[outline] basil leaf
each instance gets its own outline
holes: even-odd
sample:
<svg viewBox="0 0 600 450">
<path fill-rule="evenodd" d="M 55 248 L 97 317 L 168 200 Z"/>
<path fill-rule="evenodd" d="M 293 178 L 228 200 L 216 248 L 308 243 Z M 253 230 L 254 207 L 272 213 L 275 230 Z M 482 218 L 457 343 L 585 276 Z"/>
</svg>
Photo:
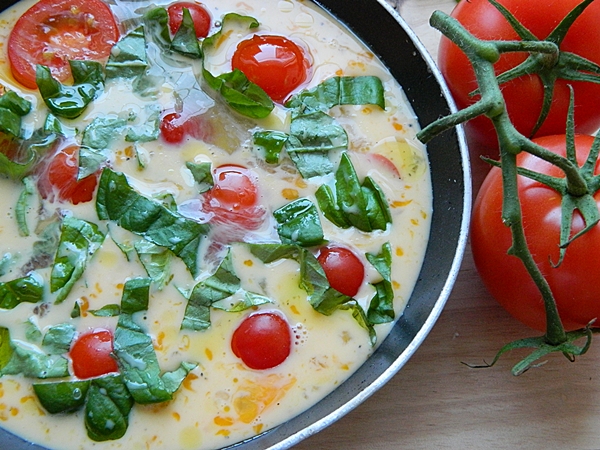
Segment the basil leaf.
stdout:
<svg viewBox="0 0 600 450">
<path fill-rule="evenodd" d="M 42 333 L 38 327 L 34 322 L 33 318 L 31 316 L 24 324 L 26 329 L 25 336 L 28 342 L 37 342 L 41 341 L 42 337 Z"/>
<path fill-rule="evenodd" d="M 123 314 L 133 314 L 137 312 L 147 310 L 148 306 L 151 281 L 149 278 L 135 278 L 127 281 L 124 286 L 121 304 L 121 309 Z"/>
<path fill-rule="evenodd" d="M 145 240 L 135 242 L 134 247 L 140 261 L 144 267 L 148 275 L 156 285 L 159 290 L 163 289 L 167 285 L 171 279 L 172 275 L 170 270 L 172 258 L 172 253 L 165 248 L 157 245 Z"/>
<path fill-rule="evenodd" d="M 212 35 L 204 39 L 202 43 L 202 50 L 205 51 L 217 45 L 226 30 L 236 25 L 243 28 L 252 29 L 259 27 L 259 22 L 254 18 L 250 16 L 242 15 L 235 13 L 228 13 L 223 16 L 221 28 Z"/>
<path fill-rule="evenodd" d="M 240 312 L 263 304 L 272 303 L 271 299 L 255 293 L 245 291 L 244 290 L 242 300 L 229 298 L 211 304 L 213 308 L 222 310 L 228 312 Z"/>
<path fill-rule="evenodd" d="M 60 240 L 51 274 L 50 288 L 52 293 L 57 292 L 56 303 L 62 302 L 67 296 L 76 282 L 82 276 L 88 261 L 99 248 L 104 240 L 105 235 L 99 231 L 98 226 L 89 222 L 71 217 L 66 217 L 62 223 Z"/>
<path fill-rule="evenodd" d="M 126 432 L 129 424 L 128 417 L 134 403 L 133 398 L 127 389 L 125 383 L 120 375 L 107 375 L 102 377 L 96 378 L 91 381 L 87 394 L 85 406 L 85 424 L 87 431 L 88 437 L 94 441 L 98 441 L 115 440 L 121 438 Z"/>
<path fill-rule="evenodd" d="M 42 348 L 50 354 L 57 355 L 68 353 L 70 349 L 72 341 L 75 335 L 75 329 L 73 325 L 69 324 L 61 324 L 50 327 L 43 337 L 42 344 Z"/>
<path fill-rule="evenodd" d="M 52 77 L 50 70 L 47 66 L 38 65 L 36 69 L 36 81 L 41 95 L 45 103 L 48 107 L 56 116 L 73 119 L 81 115 L 90 103 L 95 99 L 97 95 L 103 88 L 103 78 L 102 67 L 99 62 L 91 61 L 83 61 L 73 60 L 69 62 L 74 81 L 73 86 L 66 86 L 61 83 Z"/>
<path fill-rule="evenodd" d="M 200 163 L 198 164 L 190 162 L 186 162 L 186 167 L 190 170 L 195 181 L 199 186 L 199 192 L 203 193 L 209 190 L 213 187 L 214 183 L 212 172 L 212 165 L 210 162 Z"/>
<path fill-rule="evenodd" d="M 324 236 L 316 206 L 310 200 L 305 198 L 300 198 L 284 206 L 273 212 L 274 217 L 278 223 L 277 230 L 283 244 L 296 244 L 307 247 L 322 244 L 324 240 Z"/>
<path fill-rule="evenodd" d="M 186 307 L 183 320 L 180 328 L 198 331 L 210 328 L 210 308 L 213 303 L 222 300 L 235 294 L 240 288 L 241 284 L 240 280 L 234 272 L 231 256 L 231 249 L 227 254 L 213 275 L 195 285 L 189 297 Z"/>
<path fill-rule="evenodd" d="M 97 117 L 84 129 L 82 139 L 82 146 L 100 150 L 109 148 L 111 142 L 123 129 L 126 125 L 127 121 L 115 115 L 105 116 Z"/>
<path fill-rule="evenodd" d="M 160 130 L 160 114 L 161 110 L 159 105 L 153 105 L 155 104 L 146 106 L 144 110 L 146 114 L 142 121 L 139 125 L 130 125 L 127 129 L 125 137 L 125 141 L 130 142 L 149 142 L 158 139 Z"/>
<path fill-rule="evenodd" d="M 55 134 L 48 134 L 42 131 L 35 131 L 31 138 L 21 141 L 8 135 L 0 133 L 0 145 L 8 151 L 17 155 L 12 159 L 4 153 L 0 151 L 0 174 L 14 180 L 19 180 L 32 173 L 41 157 L 56 143 L 57 137 Z"/>
<path fill-rule="evenodd" d="M 173 371 L 164 373 L 162 377 L 163 382 L 166 390 L 173 393 L 177 391 L 189 373 L 191 371 L 196 368 L 199 364 L 184 362 L 182 362 L 179 368 Z"/>
<path fill-rule="evenodd" d="M 12 309 L 24 302 L 35 303 L 42 301 L 44 294 L 43 280 L 33 272 L 24 277 L 9 281 L 0 283 L 0 309 Z"/>
<path fill-rule="evenodd" d="M 119 315 L 121 311 L 119 305 L 115 304 L 109 304 L 104 306 L 99 309 L 93 310 L 88 310 L 89 313 L 96 317 L 115 317 Z M 77 307 L 79 305 L 76 303 Z"/>
<path fill-rule="evenodd" d="M 252 254 L 266 264 L 274 262 L 280 259 L 293 259 L 298 260 L 299 257 L 300 247 L 293 245 L 278 244 L 274 243 L 262 244 L 258 244 L 248 243 L 247 246 Z"/>
<path fill-rule="evenodd" d="M 148 67 L 146 51 L 146 43 L 144 27 L 140 26 L 131 31 L 119 40 L 112 49 L 110 56 L 105 67 L 106 78 L 132 78 L 144 73 Z"/>
<path fill-rule="evenodd" d="M 376 294 L 371 300 L 367 315 L 369 323 L 376 324 L 385 323 L 393 321 L 395 317 L 394 306 L 393 307 L 394 295 L 391 276 L 392 254 L 389 242 L 383 245 L 380 253 L 376 255 L 369 253 L 366 254 L 367 260 L 372 264 L 382 277 L 382 281 L 374 284 L 376 290 Z"/>
<path fill-rule="evenodd" d="M 26 115 L 30 112 L 32 107 L 31 102 L 22 98 L 15 91 L 8 91 L 0 96 L 0 132 L 6 133 L 15 137 L 20 137 L 21 133 L 21 117 Z"/>
<path fill-rule="evenodd" d="M 45 410 L 52 414 L 72 412 L 82 408 L 85 402 L 87 393 L 91 383 L 88 379 L 84 381 L 65 381 L 49 383 L 33 383 L 33 389 L 38 399 Z"/>
<path fill-rule="evenodd" d="M 36 185 L 31 177 L 25 177 L 23 180 L 23 189 L 18 199 L 15 209 L 15 214 L 20 235 L 26 237 L 30 235 L 29 228 L 27 222 L 27 213 L 30 198 L 36 193 Z"/>
<path fill-rule="evenodd" d="M 26 377 L 43 379 L 48 378 L 59 378 L 69 376 L 68 364 L 68 360 L 61 356 L 47 354 L 31 348 L 22 346 L 14 342 L 11 343 L 13 351 L 9 362 L 0 370 L 0 375 L 11 375 L 22 374 Z"/>
<path fill-rule="evenodd" d="M 339 227 L 346 228 L 353 226 L 362 231 L 369 232 L 377 229 L 384 230 L 391 221 L 391 215 L 388 204 L 379 186 L 368 176 L 361 185 L 348 155 L 344 153 L 335 175 L 335 192 L 327 185 L 320 186 L 316 193 L 318 204 L 326 218 Z"/>
<path fill-rule="evenodd" d="M 183 260 L 194 277 L 198 271 L 198 249 L 200 242 L 209 230 L 209 226 L 188 219 L 174 212 L 157 202 L 140 195 L 128 183 L 125 175 L 105 168 L 100 178 L 96 200 L 96 209 L 100 220 L 113 220 L 120 226 L 138 235 L 155 244 L 167 248 Z"/>
<path fill-rule="evenodd" d="M 200 59 L 202 56 L 200 45 L 197 37 L 193 20 L 188 8 L 184 7 L 182 10 L 182 21 L 178 29 L 173 38 L 171 45 L 172 50 L 178 53 L 193 59 Z"/>
<path fill-rule="evenodd" d="M 8 365 L 12 358 L 14 352 L 10 337 L 10 333 L 8 329 L 4 327 L 0 327 L 0 375 L 4 373 L 4 368 Z"/>
<path fill-rule="evenodd" d="M 367 315 L 362 307 L 355 301 L 351 301 L 341 306 L 340 309 L 349 310 L 351 311 L 353 317 L 359 325 L 367 331 L 369 335 L 371 346 L 375 346 L 377 342 L 377 335 L 372 322 L 368 319 Z"/>
<path fill-rule="evenodd" d="M 256 150 L 264 153 L 266 162 L 270 164 L 277 164 L 279 161 L 280 154 L 288 140 L 288 135 L 282 132 L 274 131 L 260 131 L 253 134 L 253 143 Z"/>
<path fill-rule="evenodd" d="M 169 17 L 166 9 L 161 7 L 157 7 L 148 11 L 144 16 L 144 23 L 147 37 L 148 37 L 161 48 L 162 51 L 167 51 L 170 49 L 171 43 L 170 33 L 168 25 Z"/>
</svg>

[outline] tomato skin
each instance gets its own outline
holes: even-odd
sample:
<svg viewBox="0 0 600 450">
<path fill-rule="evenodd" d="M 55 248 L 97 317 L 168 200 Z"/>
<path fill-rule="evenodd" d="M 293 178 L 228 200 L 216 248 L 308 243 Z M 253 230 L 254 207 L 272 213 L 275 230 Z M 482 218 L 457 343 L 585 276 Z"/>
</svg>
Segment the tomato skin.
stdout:
<svg viewBox="0 0 600 450">
<path fill-rule="evenodd" d="M 240 70 L 253 82 L 259 86 L 276 102 L 282 102 L 299 86 L 307 79 L 309 64 L 304 51 L 298 44 L 282 36 L 272 35 L 255 35 L 239 43 L 232 58 L 232 68 Z"/>
<path fill-rule="evenodd" d="M 97 329 L 81 335 L 72 346 L 69 354 L 71 358 L 74 375 L 79 378 L 84 379 L 96 377 L 118 371 L 118 366 L 116 361 L 111 355 L 113 351 L 113 335 L 111 331 L 104 329 Z"/>
<path fill-rule="evenodd" d="M 528 244 L 534 259 L 547 280 L 554 295 L 563 324 L 567 330 L 582 328 L 595 318 L 600 318 L 600 258 L 600 224 L 572 242 L 567 249 L 564 261 L 557 269 L 551 265 L 559 261 L 560 211 L 561 198 L 555 191 L 537 182 L 519 176 L 518 187 L 522 207 L 523 223 Z M 545 312 L 541 296 L 519 259 L 506 253 L 511 243 L 510 229 L 501 222 L 502 192 L 501 169 L 492 168 L 481 188 L 474 204 L 471 232 L 471 246 L 476 267 L 485 285 L 494 298 L 512 315 L 523 323 L 537 330 L 545 331 Z M 528 154 L 520 154 L 517 159 L 519 166 L 555 176 L 563 176 L 560 170 Z M 556 153 L 565 154 L 565 135 L 556 135 L 534 139 L 537 143 Z M 585 160 L 593 140 L 591 136 L 577 135 L 576 140 L 577 158 L 580 164 Z M 573 220 L 573 234 L 583 229 L 583 220 L 576 213 Z M 600 205 L 600 193 L 595 193 L 594 198 Z M 597 161 L 595 173 L 600 173 L 600 165 Z"/>
<path fill-rule="evenodd" d="M 22 15 L 17 21 L 9 37 L 8 44 L 8 56 L 13 76 L 22 85 L 31 89 L 37 89 L 35 78 L 36 64 L 41 64 L 49 67 L 53 76 L 60 81 L 67 81 L 71 76 L 68 60 L 88 60 L 101 61 L 108 58 L 112 47 L 119 37 L 118 28 L 110 8 L 100 0 L 40 0 Z"/>
<path fill-rule="evenodd" d="M 277 366 L 284 362 L 291 353 L 292 340 L 290 327 L 286 320 L 281 314 L 274 312 L 259 312 L 247 316 L 236 329 L 232 335 L 231 346 L 233 353 L 243 361 L 245 365 L 252 369 L 261 370 L 269 369 Z"/>
<path fill-rule="evenodd" d="M 78 145 L 68 143 L 58 147 L 58 148 L 41 167 L 38 180 L 38 188 L 43 198 L 53 201 L 56 197 L 62 201 L 66 201 L 76 204 L 88 202 L 92 200 L 96 189 L 100 171 L 92 174 L 80 180 L 77 180 L 78 170 Z"/>
<path fill-rule="evenodd" d="M 193 2 L 182 1 L 171 4 L 167 7 L 167 11 L 169 18 L 169 27 L 172 34 L 174 35 L 179 28 L 183 19 L 183 10 L 184 8 L 188 9 L 194 23 L 195 32 L 198 38 L 203 38 L 207 36 L 209 32 L 211 24 L 211 18 L 209 13 L 201 4 Z"/>
<path fill-rule="evenodd" d="M 337 245 L 330 245 L 321 249 L 317 258 L 324 270 L 331 287 L 344 294 L 354 298 L 364 281 L 365 272 L 364 265 L 355 253 L 351 250 L 345 247 Z"/>
<path fill-rule="evenodd" d="M 557 80 L 550 114 L 535 136 L 564 134 L 570 94 L 568 86 L 572 85 L 574 90 L 576 131 L 580 134 L 593 134 L 600 126 L 600 112 L 596 100 L 600 95 L 600 85 L 592 83 Z M 517 130 L 526 136 L 530 135 L 542 107 L 543 87 L 538 75 L 519 78 L 502 85 L 508 113 Z M 519 37 L 495 7 L 486 0 L 462 0 L 450 14 L 475 36 L 482 39 L 515 40 Z M 477 88 L 473 70 L 467 58 L 457 46 L 444 37 L 440 40 L 438 65 L 460 110 L 479 99 L 468 95 Z M 518 0 L 499 0 L 527 29 L 540 39 L 546 38 L 551 31 L 581 0 L 552 0 L 545 2 L 542 14 L 539 2 Z M 560 47 L 561 51 L 572 52 L 600 64 L 600 29 L 596 25 L 600 19 L 600 2 L 593 2 L 573 24 Z M 487 117 L 481 116 L 468 122 L 465 127 L 471 147 L 480 147 L 483 152 L 494 156 L 498 149 L 497 137 L 491 121 Z M 503 54 L 495 66 L 496 73 L 501 73 L 517 65 L 525 59 L 526 53 Z"/>
<path fill-rule="evenodd" d="M 164 141 L 174 145 L 182 143 L 188 136 L 200 140 L 207 142 L 213 138 L 214 134 L 213 127 L 211 123 L 203 118 L 202 115 L 187 116 L 182 113 L 170 111 L 172 112 L 164 112 L 161 118 L 159 127 L 161 136 Z"/>
</svg>

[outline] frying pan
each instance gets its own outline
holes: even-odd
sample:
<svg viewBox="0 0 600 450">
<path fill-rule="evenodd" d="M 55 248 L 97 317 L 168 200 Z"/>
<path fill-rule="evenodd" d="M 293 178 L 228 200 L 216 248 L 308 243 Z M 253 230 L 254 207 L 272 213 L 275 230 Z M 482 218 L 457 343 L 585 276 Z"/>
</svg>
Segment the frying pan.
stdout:
<svg viewBox="0 0 600 450">
<path fill-rule="evenodd" d="M 433 210 L 430 237 L 421 273 L 404 312 L 388 336 L 369 359 L 351 376 L 330 394 L 305 412 L 283 424 L 246 441 L 231 445 L 231 449 L 250 450 L 288 448 L 319 431 L 341 418 L 364 401 L 387 382 L 401 369 L 424 340 L 439 316 L 449 296 L 459 270 L 466 244 L 471 204 L 471 178 L 465 140 L 460 127 L 443 133 L 427 145 L 433 188 Z M 316 0 L 315 2 L 335 17 L 369 47 L 384 63 L 402 87 L 422 127 L 452 112 L 455 108 L 442 77 L 428 53 L 405 22 L 385 0 Z M 0 448 L 16 450 L 45 450 L 40 446 L 31 444 L 0 429 Z M 3 8 L 7 8 L 17 1 L 3 1 Z"/>
</svg>

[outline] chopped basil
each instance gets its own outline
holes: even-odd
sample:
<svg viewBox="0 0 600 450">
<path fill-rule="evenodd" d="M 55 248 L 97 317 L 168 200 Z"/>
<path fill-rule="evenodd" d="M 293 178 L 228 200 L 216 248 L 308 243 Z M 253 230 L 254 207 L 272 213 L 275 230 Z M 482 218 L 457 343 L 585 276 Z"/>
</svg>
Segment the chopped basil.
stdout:
<svg viewBox="0 0 600 450">
<path fill-rule="evenodd" d="M 144 73 L 148 66 L 146 51 L 146 40 L 143 26 L 140 26 L 130 32 L 119 40 L 113 48 L 105 68 L 106 78 L 132 78 Z"/>
<path fill-rule="evenodd" d="M 135 191 L 129 184 L 124 174 L 115 172 L 106 167 L 102 172 L 99 183 L 96 200 L 96 208 L 99 219 L 115 221 L 119 226 L 136 234 L 157 245 L 167 248 L 183 260 L 194 277 L 198 271 L 198 248 L 201 241 L 208 231 L 208 225 L 199 223 L 184 217 L 155 201 L 143 196 Z"/>
<path fill-rule="evenodd" d="M 324 240 L 324 236 L 316 206 L 308 198 L 301 198 L 287 204 L 272 213 L 278 223 L 277 230 L 283 244 L 296 244 L 307 247 L 322 244 Z"/>
<path fill-rule="evenodd" d="M 24 302 L 35 303 L 42 301 L 44 294 L 44 286 L 41 278 L 33 272 L 24 277 L 9 281 L 0 283 L 0 309 L 13 309 L 20 304 Z"/>
<path fill-rule="evenodd" d="M 148 11 L 144 17 L 148 36 L 166 53 L 176 53 L 192 59 L 200 59 L 202 56 L 202 51 L 196 35 L 192 18 L 188 8 L 183 8 L 182 23 L 171 41 L 168 25 L 169 18 L 166 9 L 161 7 L 157 7 Z"/>
<path fill-rule="evenodd" d="M 0 370 L 0 375 L 11 375 L 22 374 L 26 377 L 43 379 L 50 378 L 60 378 L 69 376 L 68 363 L 67 359 L 58 355 L 50 355 L 34 349 L 28 346 L 26 347 L 16 342 L 10 342 L 12 349 L 11 357 L 7 364 Z M 2 347 L 5 345 L 3 340 Z"/>
<path fill-rule="evenodd" d="M 42 333 L 39 328 L 34 322 L 33 317 L 30 317 L 24 324 L 26 330 L 25 335 L 27 341 L 32 342 L 39 342 L 42 338 Z"/>
<path fill-rule="evenodd" d="M 127 281 L 125 284 L 121 301 L 121 309 L 124 314 L 133 314 L 147 309 L 149 300 L 150 287 L 152 280 L 148 278 L 134 278 Z"/>
<path fill-rule="evenodd" d="M 0 327 L 0 375 L 4 373 L 4 368 L 9 364 L 14 352 L 8 328 Z"/>
<path fill-rule="evenodd" d="M 276 131 L 260 131 L 253 134 L 253 141 L 254 147 L 259 151 L 263 152 L 265 156 L 265 161 L 270 164 L 277 164 L 279 161 L 280 154 L 284 147 L 288 139 L 288 135 L 282 132 Z"/>
<path fill-rule="evenodd" d="M 193 19 L 188 8 L 183 7 L 182 10 L 182 21 L 178 29 L 173 38 L 171 45 L 172 50 L 178 53 L 193 59 L 201 59 L 202 54 L 199 42 L 197 38 Z"/>
<path fill-rule="evenodd" d="M 34 383 L 33 386 L 34 391 L 43 407 L 51 414 L 55 414 L 75 411 L 81 408 L 84 404 L 86 400 L 86 396 L 91 382 L 88 380 L 83 381 L 69 381 L 46 383 Z"/>
<path fill-rule="evenodd" d="M 335 175 L 335 192 L 327 185 L 322 185 L 316 192 L 317 201 L 325 217 L 337 226 L 343 228 L 355 227 L 361 231 L 368 232 L 375 230 L 385 230 L 392 219 L 388 204 L 383 193 L 379 187 L 370 177 L 366 177 L 361 185 L 348 155 L 344 153 Z"/>
<path fill-rule="evenodd" d="M 69 324 L 59 324 L 49 328 L 44 335 L 42 342 L 42 348 L 50 354 L 53 355 L 60 355 L 68 352 L 71 346 L 72 341 L 75 335 L 75 329 L 73 325 Z"/>
<path fill-rule="evenodd" d="M 115 440 L 121 438 L 127 430 L 128 426 L 128 417 L 134 403 L 133 397 L 127 389 L 125 382 L 121 376 L 111 374 L 91 380 L 85 403 L 85 424 L 89 438 L 95 441 Z"/>
<path fill-rule="evenodd" d="M 212 173 L 212 165 L 210 162 L 200 163 L 198 164 L 190 162 L 186 162 L 186 166 L 190 171 L 195 181 L 199 186 L 199 192 L 202 193 L 207 191 L 211 189 L 214 184 Z"/>
<path fill-rule="evenodd" d="M 15 209 L 15 214 L 20 236 L 26 237 L 30 235 L 27 219 L 27 212 L 29 208 L 29 202 L 36 192 L 36 187 L 35 183 L 31 177 L 25 177 L 23 180 L 23 189 L 18 199 Z"/>
<path fill-rule="evenodd" d="M 109 304 L 105 305 L 99 309 L 93 310 L 88 310 L 89 313 L 96 317 L 114 317 L 119 316 L 121 311 L 119 305 L 115 304 Z M 75 304 L 79 307 L 78 303 Z"/>
<path fill-rule="evenodd" d="M 96 97 L 103 88 L 104 84 L 103 70 L 101 64 L 95 61 L 71 60 L 69 63 L 73 77 L 74 83 L 72 86 L 66 86 L 61 83 L 52 77 L 50 70 L 47 66 L 38 65 L 36 71 L 36 81 L 41 95 L 48 108 L 57 116 L 69 119 L 73 119 L 81 115 L 86 108 Z"/>
<path fill-rule="evenodd" d="M 160 114 L 161 110 L 159 105 L 151 104 L 153 105 L 147 105 L 144 110 L 145 116 L 139 125 L 130 125 L 127 129 L 125 139 L 128 142 L 149 142 L 158 139 L 160 128 Z"/>
<path fill-rule="evenodd" d="M 140 240 L 134 243 L 134 247 L 140 261 L 144 267 L 148 275 L 156 285 L 159 290 L 165 287 L 170 281 L 172 277 L 170 270 L 172 258 L 172 253 L 167 249 L 146 240 Z"/>
<path fill-rule="evenodd" d="M 367 259 L 376 268 L 383 280 L 372 285 L 376 288 L 376 294 L 371 300 L 367 314 L 369 323 L 377 324 L 390 322 L 394 320 L 395 314 L 393 304 L 394 296 L 391 277 L 391 268 L 392 260 L 391 247 L 389 242 L 382 246 L 381 252 L 377 255 L 368 253 L 366 255 Z"/>
<path fill-rule="evenodd" d="M 42 130 L 38 130 L 29 138 L 22 141 L 4 134 L 0 143 L 6 149 L 14 150 L 17 155 L 13 160 L 0 151 L 0 174 L 14 180 L 19 180 L 28 175 L 31 174 L 36 165 L 43 155 L 56 143 L 57 137 L 55 134 L 49 134 Z"/>
<path fill-rule="evenodd" d="M 97 225 L 89 222 L 71 217 L 67 217 L 63 219 L 61 227 L 61 235 L 51 275 L 50 288 L 52 293 L 57 292 L 56 303 L 62 302 L 69 293 L 76 282 L 83 274 L 88 261 L 100 247 L 106 235 L 100 231 Z"/>
<path fill-rule="evenodd" d="M 0 96 L 0 132 L 6 133 L 15 137 L 21 137 L 21 118 L 29 113 L 31 110 L 32 105 L 29 101 L 22 98 L 14 91 L 8 91 Z"/>
</svg>

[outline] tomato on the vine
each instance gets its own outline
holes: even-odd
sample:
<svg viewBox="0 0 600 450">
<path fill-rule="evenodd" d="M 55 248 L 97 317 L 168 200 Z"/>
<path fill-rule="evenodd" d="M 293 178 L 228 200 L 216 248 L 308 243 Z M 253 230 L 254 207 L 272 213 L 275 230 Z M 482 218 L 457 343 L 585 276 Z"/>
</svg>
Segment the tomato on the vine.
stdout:
<svg viewBox="0 0 600 450">
<path fill-rule="evenodd" d="M 330 245 L 320 249 L 317 258 L 322 267 L 331 286 L 338 291 L 351 297 L 355 296 L 363 283 L 365 272 L 364 265 L 357 255 L 351 250 L 346 247 L 335 245 Z"/>
<path fill-rule="evenodd" d="M 239 43 L 232 58 L 232 68 L 242 71 L 248 79 L 259 86 L 276 102 L 282 102 L 298 87 L 308 78 L 309 64 L 303 48 L 291 40 L 282 36 L 272 35 L 255 35 Z"/>
<path fill-rule="evenodd" d="M 173 3 L 167 7 L 167 11 L 169 19 L 169 27 L 172 34 L 175 34 L 181 25 L 183 18 L 183 10 L 185 7 L 189 11 L 193 21 L 197 38 L 203 38 L 207 36 L 209 32 L 211 24 L 211 18 L 209 12 L 201 4 L 187 1 L 181 1 Z"/>
<path fill-rule="evenodd" d="M 68 201 L 74 204 L 88 202 L 92 200 L 97 185 L 100 172 L 99 171 L 79 180 L 77 179 L 79 170 L 78 161 L 78 156 L 79 146 L 75 144 L 66 144 L 58 147 L 55 152 L 48 156 L 47 160 L 41 163 L 38 181 L 38 188 L 42 197 L 52 200 L 56 197 L 62 201 Z"/>
<path fill-rule="evenodd" d="M 72 361 L 73 372 L 77 378 L 84 379 L 96 377 L 118 371 L 118 366 L 116 360 L 111 356 L 113 351 L 113 335 L 111 331 L 104 329 L 97 329 L 79 336 L 71 348 L 69 355 Z"/>
<path fill-rule="evenodd" d="M 600 110 L 597 106 L 597 100 L 600 96 L 600 84 L 560 79 L 555 84 L 552 105 L 548 116 L 535 136 L 541 136 L 565 133 L 570 93 L 569 84 L 574 90 L 576 132 L 583 134 L 593 134 L 600 126 Z M 510 118 L 518 131 L 528 137 L 532 132 L 542 108 L 543 92 L 543 83 L 537 75 L 519 77 L 501 86 Z M 488 0 L 462 0 L 450 14 L 476 37 L 486 40 L 519 40 L 518 36 L 509 23 Z M 559 23 L 582 0 L 552 0 L 544 2 L 543 7 L 538 2 L 518 0 L 499 0 L 517 19 L 539 39 L 545 39 Z M 466 55 L 447 38 L 443 37 L 440 43 L 438 61 L 440 69 L 459 108 L 463 109 L 474 102 L 480 97 L 468 95 L 478 88 L 473 69 Z M 600 2 L 592 2 L 572 25 L 560 47 L 561 52 L 570 52 L 588 59 L 600 65 L 600 29 L 597 25 L 600 20 Z M 491 121 L 484 115 L 468 121 L 465 127 L 469 140 L 473 147 L 491 150 L 498 150 L 497 138 Z M 496 74 L 500 74 L 516 66 L 525 60 L 527 54 L 523 52 L 503 54 L 495 65 Z"/>
<path fill-rule="evenodd" d="M 61 81 L 69 80 L 71 73 L 68 60 L 87 60 L 102 61 L 108 57 L 112 47 L 119 37 L 119 31 L 113 15 L 107 4 L 100 0 L 41 0 L 36 3 L 19 18 L 11 32 L 7 44 L 8 56 L 13 76 L 21 84 L 32 89 L 37 88 L 35 77 L 37 64 L 48 66 L 53 76 Z"/>
<path fill-rule="evenodd" d="M 217 167 L 214 171 L 214 186 L 204 194 L 203 205 L 203 211 L 214 214 L 212 221 L 218 223 L 233 224 L 248 230 L 257 229 L 263 223 L 265 212 L 264 208 L 259 203 L 260 196 L 257 176 L 250 170 L 242 166 L 228 164 Z"/>
<path fill-rule="evenodd" d="M 565 329 L 570 330 L 585 327 L 592 319 L 600 319 L 600 259 L 600 223 L 568 245 L 563 262 L 557 267 L 552 266 L 559 262 L 559 245 L 561 221 L 561 196 L 551 188 L 523 176 L 518 176 L 518 189 L 522 212 L 524 229 L 529 248 L 537 265 L 548 282 L 555 297 L 559 313 Z M 487 176 L 479 192 L 474 205 L 471 233 L 471 246 L 476 267 L 485 285 L 494 298 L 512 315 L 523 323 L 537 330 L 544 331 L 546 322 L 544 306 L 541 295 L 519 258 L 506 254 L 512 242 L 510 230 L 500 219 L 503 199 L 501 169 L 494 167 Z M 559 177 L 564 175 L 559 168 L 523 152 L 517 159 L 518 165 L 534 171 Z M 558 154 L 565 155 L 565 135 L 555 135 L 534 139 L 536 143 Z M 576 138 L 577 158 L 581 166 L 587 156 L 594 137 L 579 134 Z M 577 212 L 573 219 L 572 235 L 583 229 L 583 220 Z M 600 162 L 596 162 L 595 174 L 600 173 Z M 594 196 L 600 206 L 600 192 Z"/>
<path fill-rule="evenodd" d="M 233 353 L 243 361 L 245 365 L 252 369 L 263 370 L 277 366 L 284 362 L 291 353 L 292 338 L 291 329 L 287 321 L 281 314 L 274 312 L 259 312 L 247 316 L 235 330 L 231 340 L 231 346 Z"/>
</svg>

